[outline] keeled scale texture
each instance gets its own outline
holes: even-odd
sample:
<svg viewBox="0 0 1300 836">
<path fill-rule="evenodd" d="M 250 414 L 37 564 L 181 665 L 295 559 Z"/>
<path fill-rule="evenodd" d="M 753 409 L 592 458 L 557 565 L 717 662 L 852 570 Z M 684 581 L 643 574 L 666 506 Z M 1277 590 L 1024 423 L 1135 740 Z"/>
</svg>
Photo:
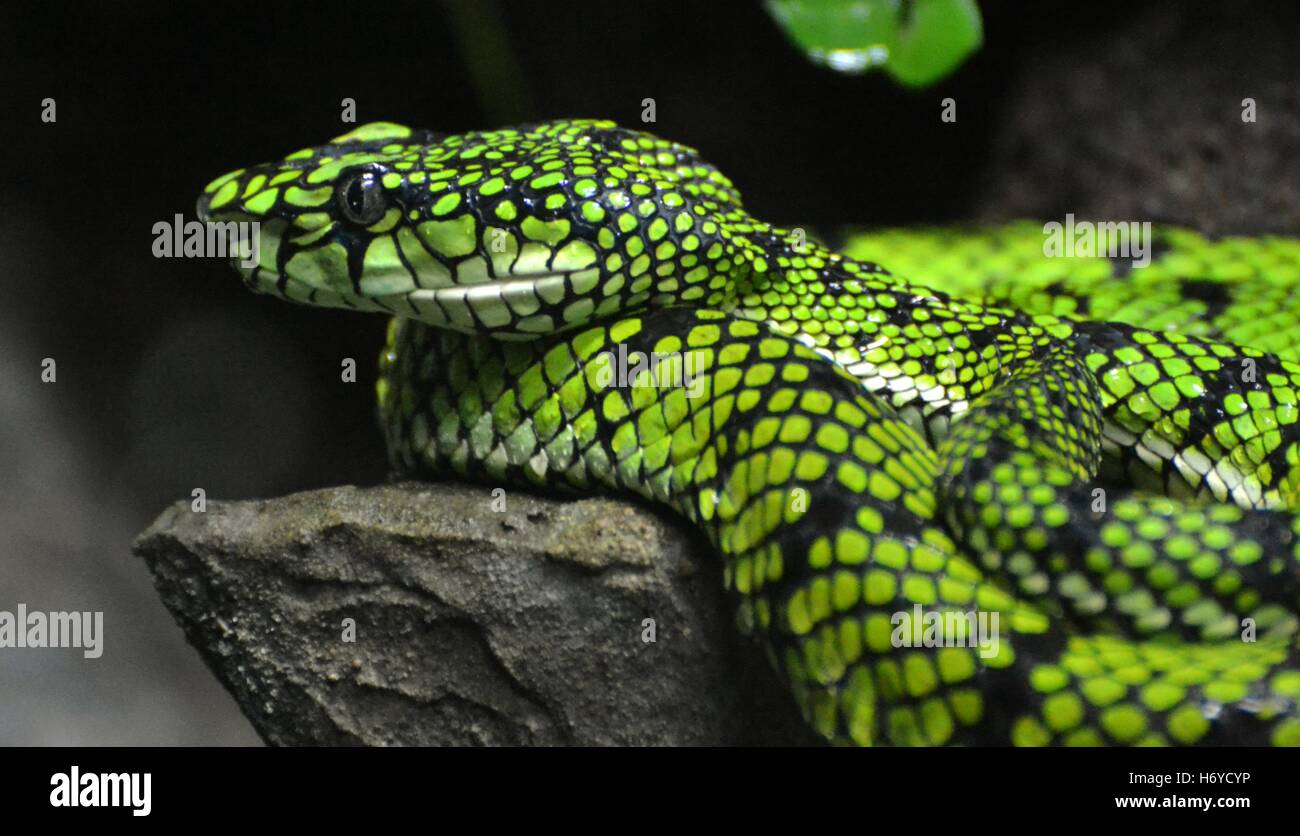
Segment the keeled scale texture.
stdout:
<svg viewBox="0 0 1300 836">
<path fill-rule="evenodd" d="M 532 485 L 626 490 L 671 506 L 706 531 L 723 557 L 741 628 L 757 635 L 787 677 L 812 726 L 831 740 L 859 743 L 1300 743 L 1300 667 L 1296 655 L 1296 494 L 1300 484 L 1296 398 L 1300 368 L 1289 360 L 1297 243 L 1282 238 L 1210 242 L 1183 230 L 1159 230 L 1154 266 L 1126 273 L 1108 259 L 1043 259 L 1040 225 L 965 232 L 895 230 L 849 242 L 853 259 L 747 216 L 732 185 L 691 149 L 608 123 L 576 120 L 446 138 L 383 124 L 213 182 L 199 208 L 211 220 L 261 219 L 270 241 L 247 283 L 295 301 L 395 312 L 379 388 L 384 425 L 396 467 Z M 996 653 L 969 646 L 896 647 L 892 615 L 980 612 L 999 615 Z M 617 359 L 641 352 L 673 356 L 653 378 L 620 379 Z M 1254 641 L 1241 641 L 1244 617 L 1254 619 Z"/>
</svg>

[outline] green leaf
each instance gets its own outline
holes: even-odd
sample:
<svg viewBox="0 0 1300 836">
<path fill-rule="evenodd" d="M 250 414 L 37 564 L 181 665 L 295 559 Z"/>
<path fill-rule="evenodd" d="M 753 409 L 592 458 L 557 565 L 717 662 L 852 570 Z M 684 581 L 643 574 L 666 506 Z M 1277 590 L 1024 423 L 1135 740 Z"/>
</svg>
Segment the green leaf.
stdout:
<svg viewBox="0 0 1300 836">
<path fill-rule="evenodd" d="M 811 61 L 844 73 L 860 73 L 881 67 L 901 84 L 914 87 L 928 86 L 948 75 L 982 44 L 982 19 L 975 0 L 765 0 L 770 14 Z"/>
</svg>

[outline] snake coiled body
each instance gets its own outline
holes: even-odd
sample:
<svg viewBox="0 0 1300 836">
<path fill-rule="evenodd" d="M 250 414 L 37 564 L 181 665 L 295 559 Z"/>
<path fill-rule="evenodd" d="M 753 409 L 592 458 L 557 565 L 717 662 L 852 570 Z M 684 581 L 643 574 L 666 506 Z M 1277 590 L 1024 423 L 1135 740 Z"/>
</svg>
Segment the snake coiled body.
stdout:
<svg viewBox="0 0 1300 836">
<path fill-rule="evenodd" d="M 740 629 L 756 637 L 788 682 L 809 724 L 830 741 L 864 744 L 1300 744 L 1300 660 L 1297 633 L 1300 473 L 1294 287 L 1300 280 L 1300 243 L 1283 237 L 1209 241 L 1187 230 L 1158 230 L 1150 267 L 1131 269 L 1109 259 L 1044 259 L 1041 224 L 966 231 L 901 230 L 856 237 L 838 251 L 748 216 L 732 183 L 690 148 L 603 121 L 573 120 L 447 137 L 383 123 L 212 182 L 199 202 L 205 220 L 261 222 L 260 262 L 240 270 L 250 288 L 300 302 L 393 314 L 378 385 L 381 419 L 395 469 L 575 491 L 623 491 L 670 507 L 703 531 L 720 554 Z"/>
</svg>

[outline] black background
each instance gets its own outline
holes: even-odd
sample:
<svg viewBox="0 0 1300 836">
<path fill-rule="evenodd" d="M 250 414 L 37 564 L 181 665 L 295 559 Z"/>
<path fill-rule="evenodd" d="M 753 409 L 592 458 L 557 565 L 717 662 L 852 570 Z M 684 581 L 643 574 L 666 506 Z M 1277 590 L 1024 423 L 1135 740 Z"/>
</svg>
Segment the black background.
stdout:
<svg viewBox="0 0 1300 836">
<path fill-rule="evenodd" d="M 447 828 L 484 818 L 490 825 L 548 829 L 577 820 L 618 832 L 631 826 L 672 832 L 701 811 L 733 828 L 761 830 L 787 820 L 810 832 L 847 825 L 861 829 L 896 821 L 907 833 L 968 827 L 982 832 L 991 823 L 1026 830 L 1064 820 L 1073 825 L 1102 818 L 1182 829 L 1190 819 L 1217 827 L 1284 818 L 1292 811 L 1290 753 L 1277 750 L 1042 750 L 1030 752 L 1005 749 L 893 750 L 865 755 L 855 750 L 763 749 L 648 750 L 546 749 L 484 750 L 312 750 L 212 751 L 137 749 L 15 751 L 0 767 L 4 809 L 87 826 L 192 825 L 198 819 L 209 827 L 324 824 L 334 830 L 352 826 L 372 829 L 408 819 L 431 829 Z M 151 772 L 151 814 L 136 818 L 125 808 L 49 808 L 50 776 L 69 772 L 73 763 L 81 773 Z M 1119 810 L 1115 798 L 1246 799 L 1240 808 Z M 1243 783 L 1140 784 L 1133 774 L 1249 773 Z M 755 788 L 774 776 L 780 788 L 765 792 Z"/>
</svg>

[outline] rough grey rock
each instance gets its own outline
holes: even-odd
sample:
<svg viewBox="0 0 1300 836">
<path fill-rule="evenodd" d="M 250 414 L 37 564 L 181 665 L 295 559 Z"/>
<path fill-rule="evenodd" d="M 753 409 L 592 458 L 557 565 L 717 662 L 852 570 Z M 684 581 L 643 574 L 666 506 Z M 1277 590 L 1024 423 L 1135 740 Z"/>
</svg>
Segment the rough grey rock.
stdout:
<svg viewBox="0 0 1300 836">
<path fill-rule="evenodd" d="M 146 560 L 165 605 L 264 738 L 271 744 L 753 744 L 813 742 L 792 702 L 755 648 L 737 637 L 717 564 L 708 547 L 650 510 L 604 499 L 552 501 L 510 490 L 503 511 L 493 511 L 491 487 L 410 483 L 370 488 L 339 487 L 264 501 L 210 502 L 201 514 L 184 501 L 169 508 L 138 539 L 134 550 Z M 655 642 L 643 642 L 643 620 L 655 619 Z M 345 619 L 355 621 L 355 641 L 345 641 Z"/>
</svg>

